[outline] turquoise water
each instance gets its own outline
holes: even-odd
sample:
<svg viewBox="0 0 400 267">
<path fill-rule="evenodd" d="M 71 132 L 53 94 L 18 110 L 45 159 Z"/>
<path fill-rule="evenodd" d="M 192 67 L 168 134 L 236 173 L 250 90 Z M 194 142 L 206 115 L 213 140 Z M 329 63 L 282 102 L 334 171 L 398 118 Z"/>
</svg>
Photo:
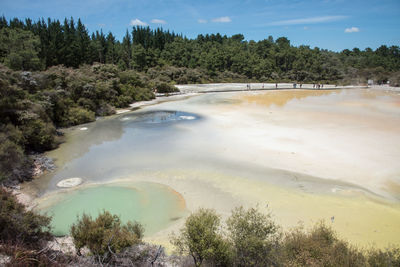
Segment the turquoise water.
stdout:
<svg viewBox="0 0 400 267">
<path fill-rule="evenodd" d="M 152 183 L 136 183 L 132 187 L 116 185 L 99 185 L 75 190 L 71 192 L 51 194 L 43 198 L 39 203 L 38 210 L 52 216 L 52 221 L 53 233 L 59 236 L 68 234 L 71 226 L 77 219 L 77 216 L 85 213 L 95 217 L 104 210 L 106 210 L 121 217 L 123 222 L 127 222 L 128 220 L 140 222 L 145 228 L 145 235 L 150 235 L 164 228 L 169 224 L 183 216 L 186 213 L 184 200 L 175 192 L 168 187 L 163 185 Z"/>
</svg>

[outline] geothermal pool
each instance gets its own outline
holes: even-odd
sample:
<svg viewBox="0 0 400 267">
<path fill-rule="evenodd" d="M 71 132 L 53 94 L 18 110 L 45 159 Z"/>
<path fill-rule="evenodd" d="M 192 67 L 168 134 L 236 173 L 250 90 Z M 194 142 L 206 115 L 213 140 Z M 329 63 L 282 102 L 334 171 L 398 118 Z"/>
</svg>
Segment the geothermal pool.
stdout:
<svg viewBox="0 0 400 267">
<path fill-rule="evenodd" d="M 160 103 L 127 113 L 99 119 L 95 122 L 66 130 L 66 142 L 47 156 L 54 158 L 58 168 L 26 186 L 38 192 L 38 209 L 53 214 L 55 227 L 64 234 L 72 222 L 65 219 L 85 211 L 94 215 L 103 207 L 123 216 L 123 220 L 137 220 L 145 224 L 147 240 L 167 244 L 169 235 L 183 224 L 186 215 L 200 207 L 214 208 L 226 218 L 233 208 L 241 205 L 247 207 L 258 205 L 261 210 L 272 213 L 274 220 L 286 229 L 295 226 L 300 222 L 308 226 L 325 219 L 343 238 L 356 244 L 367 246 L 373 244 L 379 247 L 400 243 L 400 163 L 400 92 L 365 89 L 346 89 L 341 90 L 288 90 L 197 94 L 174 101 Z M 80 177 L 84 182 L 75 188 L 61 189 L 56 186 L 58 182 L 71 177 Z M 91 198 L 96 204 L 87 204 Z M 141 196 L 137 195 L 140 186 Z"/>
<path fill-rule="evenodd" d="M 76 222 L 77 216 L 85 213 L 95 218 L 98 214 L 104 210 L 110 211 L 120 217 L 122 221 L 138 221 L 146 226 L 146 235 L 153 234 L 185 215 L 185 206 L 182 198 L 167 187 L 162 185 L 142 182 L 131 185 L 95 185 L 81 188 L 67 192 L 49 194 L 39 202 L 39 206 L 37 208 L 53 217 L 52 224 L 54 234 L 59 236 L 68 235 L 71 225 Z"/>
</svg>

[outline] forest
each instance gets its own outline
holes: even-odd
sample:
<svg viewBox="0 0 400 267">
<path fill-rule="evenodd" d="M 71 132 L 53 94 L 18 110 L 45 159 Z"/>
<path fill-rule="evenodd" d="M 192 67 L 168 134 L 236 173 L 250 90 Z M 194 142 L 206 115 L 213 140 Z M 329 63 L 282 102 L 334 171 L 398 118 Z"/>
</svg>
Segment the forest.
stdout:
<svg viewBox="0 0 400 267">
<path fill-rule="evenodd" d="M 106 34 L 100 30 L 90 34 L 82 21 L 71 18 L 63 21 L 48 19 L 33 20 L 7 19 L 3 15 L 0 19 L 0 183 L 13 184 L 32 178 L 32 160 L 29 155 L 55 148 L 62 140 L 62 132 L 57 129 L 93 121 L 96 117 L 114 114 L 116 108 L 123 108 L 136 101 L 150 100 L 155 97 L 155 89 L 160 93 L 170 93 L 177 90 L 174 84 L 221 82 L 286 82 L 290 81 L 344 84 L 365 84 L 369 78 L 378 83 L 388 83 L 398 87 L 400 80 L 400 48 L 396 46 L 381 46 L 375 50 L 368 48 L 362 51 L 357 48 L 335 52 L 307 46 L 292 46 L 286 36 L 275 39 L 271 36 L 259 41 L 246 41 L 242 33 L 231 36 L 216 34 L 199 35 L 194 39 L 159 28 L 137 27 L 127 30 L 121 42 L 110 32 Z"/>
<path fill-rule="evenodd" d="M 215 34 L 198 35 L 196 39 L 189 39 L 182 35 L 159 28 L 153 29 L 137 26 L 127 31 L 121 42 L 110 32 L 106 34 L 100 30 L 90 34 L 81 20 L 67 19 L 63 21 L 48 19 L 33 21 L 29 19 L 22 20 L 15 18 L 9 21 L 3 16 L 0 20 L 0 61 L 14 70 L 44 70 L 57 65 L 76 68 L 85 64 L 99 63 L 116 65 L 120 70 L 134 70 L 139 72 L 152 73 L 154 78 L 156 72 L 166 81 L 171 80 L 164 72 L 173 72 L 172 80 L 179 83 L 195 83 L 211 81 L 242 81 L 249 80 L 263 82 L 287 81 L 336 83 L 353 84 L 365 83 L 367 79 L 372 79 L 377 83 L 385 83 L 389 80 L 392 85 L 399 85 L 400 57 L 400 46 L 381 46 L 375 50 L 368 48 L 361 50 L 356 48 L 335 52 L 303 45 L 295 48 L 286 37 L 280 37 L 275 40 L 271 35 L 260 41 L 245 41 L 245 36 L 241 34 L 230 36 Z"/>
</svg>

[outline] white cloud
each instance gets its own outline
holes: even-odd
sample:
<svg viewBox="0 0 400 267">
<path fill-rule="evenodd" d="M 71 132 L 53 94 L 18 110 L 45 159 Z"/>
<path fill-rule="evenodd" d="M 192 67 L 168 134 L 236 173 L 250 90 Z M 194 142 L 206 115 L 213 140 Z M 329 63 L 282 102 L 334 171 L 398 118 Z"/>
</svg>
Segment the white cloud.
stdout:
<svg viewBox="0 0 400 267">
<path fill-rule="evenodd" d="M 131 26 L 145 26 L 149 25 L 147 23 L 140 20 L 136 18 L 137 19 L 131 20 L 130 25 Z"/>
<path fill-rule="evenodd" d="M 330 22 L 335 21 L 342 20 L 347 18 L 347 16 L 322 16 L 320 17 L 314 17 L 298 19 L 288 20 L 284 20 L 272 22 L 267 25 L 277 26 L 288 25 L 308 24 L 312 24 Z"/>
<path fill-rule="evenodd" d="M 344 32 L 347 33 L 359 32 L 360 31 L 358 27 L 352 27 L 350 28 L 346 28 Z"/>
<path fill-rule="evenodd" d="M 107 25 L 103 23 L 99 23 L 98 26 L 101 27 L 105 27 Z M 86 24 L 85 26 L 87 27 Z"/>
<path fill-rule="evenodd" d="M 226 16 L 222 17 L 212 19 L 213 22 L 224 23 L 228 23 L 232 21 L 230 17 Z"/>
<path fill-rule="evenodd" d="M 153 19 L 152 18 L 151 23 L 158 24 L 165 24 L 168 23 L 164 20 L 160 19 Z"/>
<path fill-rule="evenodd" d="M 207 23 L 207 20 L 203 19 L 198 19 L 198 23 Z"/>
<path fill-rule="evenodd" d="M 308 27 L 306 26 L 303 27 L 304 30 L 308 30 Z"/>
</svg>

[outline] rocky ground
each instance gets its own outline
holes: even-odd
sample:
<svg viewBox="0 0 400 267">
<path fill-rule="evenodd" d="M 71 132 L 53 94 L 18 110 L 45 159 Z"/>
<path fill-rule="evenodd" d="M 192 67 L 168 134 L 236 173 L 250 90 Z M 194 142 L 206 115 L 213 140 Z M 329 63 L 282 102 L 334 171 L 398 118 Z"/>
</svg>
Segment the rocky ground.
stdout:
<svg viewBox="0 0 400 267">
<path fill-rule="evenodd" d="M 56 167 L 54 163 L 53 159 L 49 158 L 42 154 L 33 154 L 31 156 L 33 160 L 33 169 L 32 173 L 34 178 L 39 176 L 49 171 L 53 171 Z"/>
</svg>

